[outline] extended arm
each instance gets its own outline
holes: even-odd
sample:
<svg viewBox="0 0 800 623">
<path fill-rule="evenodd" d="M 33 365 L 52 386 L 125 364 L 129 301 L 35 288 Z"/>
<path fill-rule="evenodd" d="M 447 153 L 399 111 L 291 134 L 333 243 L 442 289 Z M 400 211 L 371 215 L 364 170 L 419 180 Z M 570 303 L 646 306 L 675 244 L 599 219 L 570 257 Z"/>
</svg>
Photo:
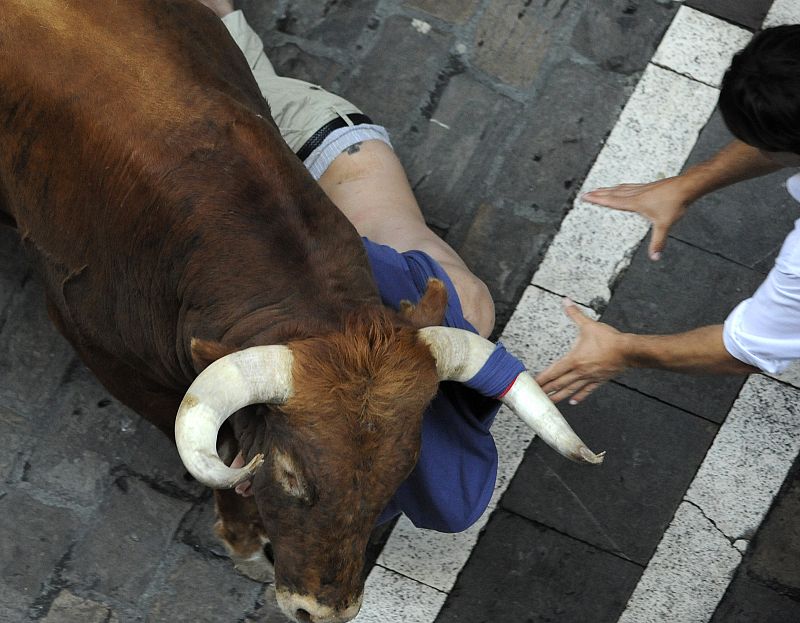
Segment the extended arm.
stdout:
<svg viewBox="0 0 800 623">
<path fill-rule="evenodd" d="M 606 324 L 592 320 L 584 315 L 573 302 L 565 301 L 565 311 L 579 328 L 579 336 L 570 352 L 539 374 L 535 379 L 556 403 L 572 395 L 571 403 L 578 403 L 605 381 L 632 367 L 653 368 L 690 373 L 746 374 L 760 371 L 729 354 L 723 342 L 723 325 L 706 326 L 683 333 L 668 335 L 639 335 L 620 332 Z"/>
<path fill-rule="evenodd" d="M 663 249 L 670 229 L 683 215 L 690 204 L 706 194 L 732 184 L 780 170 L 784 166 L 757 149 L 738 140 L 734 140 L 710 159 L 691 167 L 680 175 L 645 184 L 624 184 L 609 188 L 601 188 L 584 194 L 584 200 L 600 205 L 620 210 L 635 212 L 651 221 L 653 229 L 649 250 L 651 259 L 658 260 Z"/>
</svg>

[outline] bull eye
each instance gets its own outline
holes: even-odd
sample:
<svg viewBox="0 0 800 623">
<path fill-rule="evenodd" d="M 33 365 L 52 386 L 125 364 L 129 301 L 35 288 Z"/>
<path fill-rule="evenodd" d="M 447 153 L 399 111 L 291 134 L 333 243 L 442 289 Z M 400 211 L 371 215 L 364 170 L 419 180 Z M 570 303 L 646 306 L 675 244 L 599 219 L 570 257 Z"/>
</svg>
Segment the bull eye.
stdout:
<svg viewBox="0 0 800 623">
<path fill-rule="evenodd" d="M 310 498 L 307 486 L 298 466 L 292 458 L 286 453 L 276 450 L 274 458 L 274 471 L 276 479 L 286 493 L 305 502 L 310 502 Z"/>
</svg>

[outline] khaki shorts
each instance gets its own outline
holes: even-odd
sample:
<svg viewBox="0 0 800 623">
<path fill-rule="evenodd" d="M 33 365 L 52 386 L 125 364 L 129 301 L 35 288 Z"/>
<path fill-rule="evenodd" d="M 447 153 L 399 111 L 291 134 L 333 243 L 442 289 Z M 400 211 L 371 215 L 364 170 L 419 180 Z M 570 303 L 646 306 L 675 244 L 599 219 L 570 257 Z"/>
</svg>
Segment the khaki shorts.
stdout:
<svg viewBox="0 0 800 623">
<path fill-rule="evenodd" d="M 231 35 L 244 54 L 247 61 L 262 92 L 270 107 L 272 115 L 284 139 L 295 153 L 299 152 L 313 134 L 329 122 L 340 116 L 349 125 L 355 125 L 347 118 L 349 114 L 362 113 L 359 109 L 346 100 L 321 88 L 317 85 L 295 79 L 278 76 L 264 51 L 263 42 L 246 21 L 242 12 L 238 10 L 221 18 Z"/>
</svg>

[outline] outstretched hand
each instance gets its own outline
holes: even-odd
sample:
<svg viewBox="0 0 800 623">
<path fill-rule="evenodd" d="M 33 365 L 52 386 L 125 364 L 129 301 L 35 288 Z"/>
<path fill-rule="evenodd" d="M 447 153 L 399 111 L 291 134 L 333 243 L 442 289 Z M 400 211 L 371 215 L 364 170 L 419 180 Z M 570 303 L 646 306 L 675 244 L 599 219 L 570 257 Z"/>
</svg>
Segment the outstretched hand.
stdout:
<svg viewBox="0 0 800 623">
<path fill-rule="evenodd" d="M 623 184 L 613 187 L 601 188 L 585 193 L 582 198 L 591 203 L 623 211 L 635 212 L 648 219 L 652 225 L 652 234 L 649 246 L 649 255 L 651 260 L 659 260 L 665 246 L 670 227 L 682 217 L 690 203 L 683 191 L 681 177 L 673 177 L 645 184 Z"/>
<path fill-rule="evenodd" d="M 555 403 L 571 396 L 570 404 L 578 404 L 600 385 L 628 367 L 626 351 L 624 345 L 624 334 L 608 325 L 591 319 L 582 313 L 575 303 L 568 299 L 563 299 L 564 311 L 579 328 L 579 335 L 570 352 L 537 375 L 535 380 Z"/>
</svg>

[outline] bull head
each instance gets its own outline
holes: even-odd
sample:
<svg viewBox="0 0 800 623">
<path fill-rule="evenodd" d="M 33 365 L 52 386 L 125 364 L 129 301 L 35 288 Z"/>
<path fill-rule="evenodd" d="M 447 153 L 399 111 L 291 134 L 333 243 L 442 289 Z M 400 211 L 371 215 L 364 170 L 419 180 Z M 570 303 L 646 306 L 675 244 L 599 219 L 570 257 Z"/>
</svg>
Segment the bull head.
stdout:
<svg viewBox="0 0 800 623">
<path fill-rule="evenodd" d="M 414 466 L 419 450 L 422 413 L 442 380 L 465 382 L 477 373 L 494 350 L 494 344 L 470 332 L 435 326 L 419 328 L 389 320 L 377 330 L 357 329 L 336 337 L 312 338 L 287 345 L 258 346 L 226 355 L 208 366 L 191 385 L 178 411 L 175 432 L 179 453 L 188 471 L 202 483 L 221 490 L 252 479 L 256 503 L 275 554 L 276 596 L 285 613 L 296 620 L 318 623 L 339 623 L 355 617 L 360 606 L 363 586 L 362 568 L 366 544 L 377 517 Z M 502 399 L 549 445 L 570 459 L 592 463 L 602 462 L 602 455 L 595 455 L 580 440 L 531 376 L 523 372 Z M 271 434 L 246 465 L 235 469 L 224 464 L 217 451 L 218 430 L 230 415 L 253 403 L 270 405 Z M 346 354 L 352 335 L 363 335 L 368 353 L 378 345 L 379 355 L 368 360 Z M 384 386 L 391 376 L 391 388 L 369 406 L 359 397 L 372 391 L 371 386 Z M 355 394 L 341 396 L 336 374 L 349 375 Z M 312 450 L 297 447 L 296 439 L 311 440 Z M 334 543 L 329 536 L 338 529 Z M 326 373 L 331 378 L 315 378 Z"/>
</svg>

